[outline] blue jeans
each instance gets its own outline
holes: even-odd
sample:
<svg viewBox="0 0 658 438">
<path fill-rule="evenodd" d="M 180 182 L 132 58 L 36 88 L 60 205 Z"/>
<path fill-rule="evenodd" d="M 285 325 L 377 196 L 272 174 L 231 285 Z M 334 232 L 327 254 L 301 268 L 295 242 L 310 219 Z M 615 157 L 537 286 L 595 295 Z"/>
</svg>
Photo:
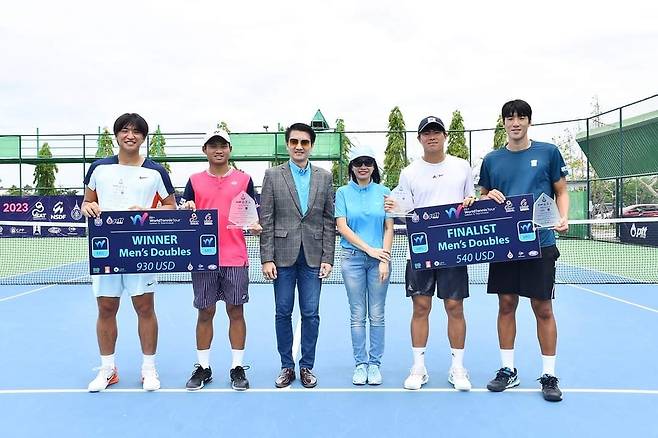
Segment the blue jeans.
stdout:
<svg viewBox="0 0 658 438">
<path fill-rule="evenodd" d="M 319 314 L 319 301 L 322 282 L 319 276 L 319 267 L 309 267 L 304 256 L 303 248 L 301 248 L 296 263 L 289 267 L 277 267 L 277 277 L 274 281 L 274 287 L 276 314 L 275 325 L 278 351 L 280 355 L 282 368 L 295 368 L 294 360 L 292 355 L 293 333 L 291 318 L 295 299 L 295 288 L 297 285 L 301 318 L 301 359 L 299 364 L 300 368 L 307 368 L 312 369 L 314 365 L 316 345 L 318 336 L 320 319 Z"/>
<path fill-rule="evenodd" d="M 359 250 L 343 249 L 342 256 L 342 273 L 348 297 L 351 315 L 350 319 L 351 327 L 351 334 L 354 358 L 357 365 L 368 364 L 380 365 L 385 345 L 385 303 L 390 275 L 384 282 L 380 282 L 379 275 L 379 260 L 370 257 L 365 253 Z M 366 351 L 366 314 L 370 322 L 370 344 L 369 357 Z"/>
</svg>

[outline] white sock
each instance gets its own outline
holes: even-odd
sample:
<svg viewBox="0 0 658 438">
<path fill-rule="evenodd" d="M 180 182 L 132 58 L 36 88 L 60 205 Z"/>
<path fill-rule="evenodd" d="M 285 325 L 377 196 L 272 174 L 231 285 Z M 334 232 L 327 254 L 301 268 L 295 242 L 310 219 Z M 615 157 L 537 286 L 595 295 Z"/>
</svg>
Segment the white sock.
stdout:
<svg viewBox="0 0 658 438">
<path fill-rule="evenodd" d="M 502 365 L 503 368 L 508 368 L 513 371 L 514 369 L 514 349 L 500 349 L 500 353 Z"/>
<path fill-rule="evenodd" d="M 201 365 L 204 369 L 208 369 L 210 366 L 210 349 L 205 349 L 207 350 L 197 350 L 197 357 L 199 365 Z"/>
<path fill-rule="evenodd" d="M 104 368 L 114 368 L 115 366 L 115 356 L 116 355 L 113 354 L 109 355 L 101 355 L 101 367 Z"/>
<path fill-rule="evenodd" d="M 555 369 L 556 357 L 555 355 L 551 356 L 548 356 L 542 355 L 543 374 L 547 374 L 553 376 L 555 376 Z"/>
<path fill-rule="evenodd" d="M 143 357 L 142 369 L 154 369 L 155 367 L 155 354 L 151 355 L 148 355 L 144 354 Z"/>
<path fill-rule="evenodd" d="M 464 349 L 457 349 L 451 348 L 452 362 L 451 367 L 454 368 L 464 368 L 463 361 L 464 353 Z"/>
<path fill-rule="evenodd" d="M 425 355 L 426 347 L 412 347 L 413 357 L 413 368 L 420 369 L 426 368 L 425 367 L 425 363 L 424 359 Z"/>
<path fill-rule="evenodd" d="M 245 349 L 239 350 L 233 349 L 231 350 L 232 354 L 232 362 L 231 369 L 232 369 L 238 366 L 243 366 L 244 350 Z"/>
</svg>

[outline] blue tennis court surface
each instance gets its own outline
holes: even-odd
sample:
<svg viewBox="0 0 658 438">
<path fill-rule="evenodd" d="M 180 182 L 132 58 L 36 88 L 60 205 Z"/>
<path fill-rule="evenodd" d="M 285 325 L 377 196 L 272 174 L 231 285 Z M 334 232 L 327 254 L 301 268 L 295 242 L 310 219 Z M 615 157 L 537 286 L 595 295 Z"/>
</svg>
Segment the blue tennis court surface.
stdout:
<svg viewBox="0 0 658 438">
<path fill-rule="evenodd" d="M 96 306 L 89 285 L 0 286 L 0 397 L 1 435 L 6 437 L 183 436 L 206 433 L 215 436 L 419 436 L 434 435 L 454 437 L 501 436 L 629 436 L 658 437 L 658 426 L 653 418 L 658 409 L 658 285 L 558 285 L 555 306 L 559 334 L 557 371 L 565 397 L 562 403 L 548 403 L 542 399 L 536 380 L 542 370 L 534 320 L 528 301 L 522 301 L 517 317 L 516 365 L 521 377 L 521 387 L 494 395 L 484 388 L 500 366 L 496 332 L 497 299 L 486 295 L 483 285 L 472 285 L 466 308 L 468 330 L 465 362 L 475 389 L 469 393 L 457 393 L 446 380 L 450 361 L 442 302 L 435 300 L 426 360 L 431 380 L 419 392 L 401 389 L 412 361 L 409 336 L 410 303 L 401 285 L 391 285 L 387 302 L 386 347 L 382 368 L 384 383 L 381 387 L 356 387 L 351 384 L 353 365 L 349 329 L 349 311 L 343 285 L 324 285 L 320 310 L 321 322 L 315 370 L 320 382 L 315 390 L 304 389 L 297 379 L 290 389 L 276 390 L 273 383 L 280 366 L 275 340 L 272 285 L 253 285 L 250 290 L 251 302 L 245 306 L 248 334 L 245 362 L 251 366 L 247 373 L 252 389 L 242 394 L 229 389 L 230 351 L 226 334 L 227 317 L 218 310 L 212 356 L 214 382 L 199 392 L 189 393 L 183 389 L 196 360 L 194 333 L 196 319 L 190 284 L 161 284 L 155 299 L 160 328 L 157 362 L 163 389 L 154 393 L 143 393 L 140 380 L 141 353 L 136 331 L 136 318 L 129 299 L 122 300 L 116 357 L 121 381 L 103 393 L 88 394 L 85 387 L 95 374 L 92 368 L 99 365 L 95 332 Z"/>
</svg>

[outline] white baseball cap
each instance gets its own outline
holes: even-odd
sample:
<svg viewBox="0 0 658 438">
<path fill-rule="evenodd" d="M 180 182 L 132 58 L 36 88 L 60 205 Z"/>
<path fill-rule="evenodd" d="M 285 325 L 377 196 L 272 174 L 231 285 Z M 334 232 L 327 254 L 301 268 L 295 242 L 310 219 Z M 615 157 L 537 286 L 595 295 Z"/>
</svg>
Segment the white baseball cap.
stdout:
<svg viewBox="0 0 658 438">
<path fill-rule="evenodd" d="M 217 136 L 221 137 L 229 143 L 231 142 L 229 134 L 224 130 L 220 128 L 217 127 L 209 131 L 204 135 L 202 144 L 205 145 L 212 138 Z"/>
<path fill-rule="evenodd" d="M 358 145 L 360 146 L 352 146 L 349 152 L 348 157 L 350 161 L 354 160 L 356 158 L 365 156 L 373 158 L 377 161 L 374 151 L 370 146 L 364 145 L 365 146 Z"/>
</svg>

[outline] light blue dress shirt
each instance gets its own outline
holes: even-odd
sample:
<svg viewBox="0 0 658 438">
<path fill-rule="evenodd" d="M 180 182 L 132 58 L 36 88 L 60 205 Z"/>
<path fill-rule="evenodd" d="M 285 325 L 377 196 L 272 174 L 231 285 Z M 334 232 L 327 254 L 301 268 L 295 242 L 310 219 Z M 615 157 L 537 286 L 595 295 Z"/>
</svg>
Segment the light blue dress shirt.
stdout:
<svg viewBox="0 0 658 438">
<path fill-rule="evenodd" d="M 301 168 L 291 160 L 289 160 L 289 165 L 298 194 L 302 215 L 305 215 L 308 209 L 308 204 L 310 185 L 311 169 L 310 160 L 307 164 L 305 168 Z"/>
</svg>

